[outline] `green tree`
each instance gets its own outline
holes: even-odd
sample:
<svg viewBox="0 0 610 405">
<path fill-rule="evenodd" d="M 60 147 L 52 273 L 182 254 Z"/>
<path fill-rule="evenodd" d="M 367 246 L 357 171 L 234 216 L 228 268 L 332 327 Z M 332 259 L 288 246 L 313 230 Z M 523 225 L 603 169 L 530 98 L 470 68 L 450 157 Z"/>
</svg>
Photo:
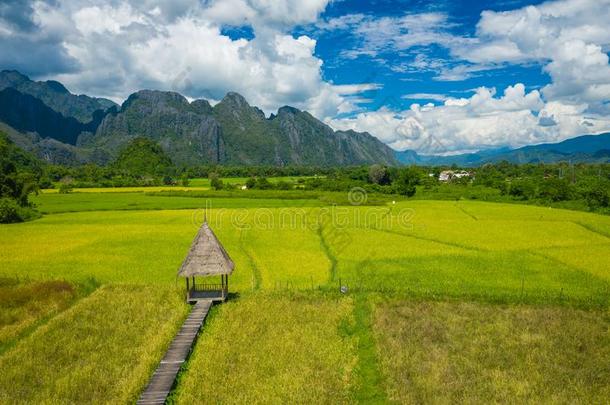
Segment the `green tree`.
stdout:
<svg viewBox="0 0 610 405">
<path fill-rule="evenodd" d="M 293 188 L 291 183 L 281 180 L 283 181 L 278 181 L 275 186 L 276 189 L 281 190 L 289 190 Z"/>
<path fill-rule="evenodd" d="M 20 207 L 14 199 L 8 198 L 0 198 L 0 223 L 9 223 L 20 222 L 24 220 L 20 214 Z"/>
<path fill-rule="evenodd" d="M 67 194 L 72 192 L 73 190 L 72 184 L 67 182 L 62 182 L 59 187 L 59 188 L 58 192 L 61 194 Z"/>
<path fill-rule="evenodd" d="M 375 165 L 370 166 L 368 173 L 368 179 L 370 183 L 381 185 L 386 185 L 390 183 L 390 177 L 387 168 L 383 166 L 378 164 L 373 164 Z"/>
<path fill-rule="evenodd" d="M 181 178 L 181 185 L 184 187 L 188 187 L 190 183 L 190 181 L 187 173 L 184 173 Z"/>
<path fill-rule="evenodd" d="M 426 176 L 425 176 L 421 182 L 421 183 L 424 187 L 424 189 L 429 190 L 433 189 L 433 187 L 438 185 L 438 179 L 433 176 L 428 176 L 430 175 Z"/>
<path fill-rule="evenodd" d="M 536 194 L 536 186 L 531 180 L 525 179 L 517 179 L 519 180 L 514 180 L 510 183 L 509 192 L 508 190 L 509 195 L 518 199 L 523 200 L 533 199 Z"/>
<path fill-rule="evenodd" d="M 38 180 L 41 175 L 41 163 L 31 155 L 17 147 L 3 132 L 0 132 L 0 198 L 2 202 L 0 209 L 0 222 L 16 222 L 24 220 L 32 216 L 29 199 L 28 198 L 30 194 L 38 191 Z"/>
<path fill-rule="evenodd" d="M 213 172 L 209 174 L 209 176 L 211 187 L 215 190 L 222 190 L 223 188 L 223 183 L 219 176 L 217 172 Z"/>
<path fill-rule="evenodd" d="M 248 178 L 245 184 L 248 189 L 252 189 L 256 187 L 256 179 L 253 177 L 249 177 L 251 178 Z"/>
<path fill-rule="evenodd" d="M 544 180 L 540 185 L 539 194 L 541 198 L 551 201 L 555 202 L 569 200 L 572 194 L 571 186 L 568 180 L 564 178 L 550 178 Z"/>
<path fill-rule="evenodd" d="M 493 164 L 487 163 L 482 166 L 477 170 L 474 182 L 474 184 L 479 184 L 488 187 L 496 188 L 500 188 L 505 181 L 505 177 Z"/>
<path fill-rule="evenodd" d="M 594 209 L 610 206 L 610 182 L 606 180 L 600 179 L 595 181 L 588 185 L 583 194 L 588 207 L 593 210 Z"/>
<path fill-rule="evenodd" d="M 409 167 L 400 171 L 397 177 L 392 184 L 393 191 L 398 194 L 404 195 L 408 197 L 415 195 L 416 191 L 416 187 L 420 182 L 420 174 L 418 170 L 413 167 Z"/>
<path fill-rule="evenodd" d="M 273 186 L 266 177 L 259 177 L 256 181 L 256 188 L 263 190 L 271 189 L 274 187 Z"/>
</svg>

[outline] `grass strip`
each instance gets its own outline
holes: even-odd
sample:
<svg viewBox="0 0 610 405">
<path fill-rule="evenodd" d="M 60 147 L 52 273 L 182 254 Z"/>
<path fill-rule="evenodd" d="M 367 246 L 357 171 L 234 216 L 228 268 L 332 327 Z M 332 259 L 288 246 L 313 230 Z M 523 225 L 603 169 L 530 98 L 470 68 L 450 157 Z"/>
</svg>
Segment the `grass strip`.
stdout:
<svg viewBox="0 0 610 405">
<path fill-rule="evenodd" d="M 353 317 L 350 321 L 345 319 L 340 325 L 340 332 L 349 338 L 353 338 L 357 343 L 357 363 L 354 370 L 355 380 L 353 398 L 357 403 L 376 404 L 384 404 L 388 402 L 385 390 L 385 384 L 384 379 L 380 371 L 378 361 L 376 343 L 373 331 L 373 313 L 372 308 L 373 304 L 373 300 L 370 295 L 362 294 L 352 294 L 354 302 L 353 311 Z"/>
</svg>

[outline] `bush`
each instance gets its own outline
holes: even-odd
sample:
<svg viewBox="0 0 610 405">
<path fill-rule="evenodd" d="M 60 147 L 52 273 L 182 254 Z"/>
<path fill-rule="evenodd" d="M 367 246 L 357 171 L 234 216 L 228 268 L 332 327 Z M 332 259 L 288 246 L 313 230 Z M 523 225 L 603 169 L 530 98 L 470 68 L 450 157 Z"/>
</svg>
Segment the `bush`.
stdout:
<svg viewBox="0 0 610 405">
<path fill-rule="evenodd" d="M 610 206 L 610 183 L 606 182 L 600 180 L 594 183 L 584 192 L 584 196 L 588 207 L 593 210 L 594 209 Z"/>
<path fill-rule="evenodd" d="M 37 211 L 32 208 L 28 206 L 23 207 L 19 205 L 17 201 L 13 199 L 9 198 L 0 198 L 0 223 L 13 223 L 26 221 L 40 217 L 40 215 Z"/>
<path fill-rule="evenodd" d="M 252 177 L 249 177 L 245 184 L 248 189 L 252 189 L 255 188 L 256 184 L 256 179 Z"/>
<path fill-rule="evenodd" d="M 214 190 L 222 190 L 223 188 L 223 183 L 218 174 L 214 172 L 210 173 L 209 177 L 211 186 Z"/>
<path fill-rule="evenodd" d="M 566 179 L 560 178 L 550 178 L 543 181 L 540 186 L 540 197 L 547 200 L 554 202 L 565 201 L 570 199 L 572 192 L 570 184 Z"/>
<path fill-rule="evenodd" d="M 67 194 L 72 192 L 73 190 L 73 188 L 71 184 L 67 183 L 61 183 L 59 187 L 59 193 L 62 194 Z"/>
<path fill-rule="evenodd" d="M 40 179 L 39 183 L 39 187 L 42 189 L 49 189 L 53 188 L 53 183 L 51 179 L 47 176 Z"/>
<path fill-rule="evenodd" d="M 293 188 L 291 183 L 284 181 L 280 181 L 276 183 L 275 188 L 278 190 L 289 190 Z"/>
<path fill-rule="evenodd" d="M 273 186 L 266 177 L 259 177 L 256 181 L 256 187 L 257 189 L 266 190 L 271 189 L 274 187 Z"/>
<path fill-rule="evenodd" d="M 399 174 L 397 179 L 392 183 L 392 187 L 395 193 L 411 197 L 416 194 L 416 185 L 420 184 L 420 179 L 418 171 L 411 167 L 406 169 L 401 170 Z"/>
<path fill-rule="evenodd" d="M 19 214 L 19 206 L 15 200 L 7 198 L 0 198 L 0 223 L 7 223 L 22 222 L 23 220 Z"/>
<path fill-rule="evenodd" d="M 175 185 L 176 183 L 172 177 L 168 175 L 165 175 L 162 180 L 164 185 Z M 154 180 L 151 176 L 151 178 L 149 178 L 149 180 L 152 184 L 154 181 Z"/>
<path fill-rule="evenodd" d="M 536 188 L 535 184 L 530 181 L 526 180 L 514 180 L 511 184 L 509 190 L 509 195 L 518 199 L 522 200 L 526 200 L 534 198 L 536 194 Z"/>
<path fill-rule="evenodd" d="M 388 171 L 385 167 L 378 164 L 373 164 L 369 169 L 368 174 L 368 178 L 371 183 L 381 185 L 388 185 L 390 182 L 390 177 Z"/>
</svg>

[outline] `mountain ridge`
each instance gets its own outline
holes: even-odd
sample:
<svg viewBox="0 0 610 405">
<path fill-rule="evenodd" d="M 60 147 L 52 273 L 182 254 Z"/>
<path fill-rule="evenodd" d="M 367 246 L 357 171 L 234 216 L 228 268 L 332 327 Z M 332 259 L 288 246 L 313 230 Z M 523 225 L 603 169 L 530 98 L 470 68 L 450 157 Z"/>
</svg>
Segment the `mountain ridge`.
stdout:
<svg viewBox="0 0 610 405">
<path fill-rule="evenodd" d="M 376 163 L 395 165 L 394 151 L 370 134 L 334 130 L 305 111 L 288 106 L 282 107 L 268 118 L 258 107 L 250 105 L 244 97 L 235 92 L 228 92 L 220 102 L 213 106 L 205 99 L 189 101 L 179 93 L 159 90 L 141 90 L 132 94 L 119 106 L 107 100 L 73 95 L 60 83 L 55 81 L 35 82 L 16 71 L 1 71 L 0 76 L 0 104 L 3 100 L 0 122 L 16 130 L 10 132 L 31 150 L 40 153 L 44 151 L 43 158 L 50 162 L 78 164 L 91 161 L 104 164 L 115 158 L 122 146 L 137 137 L 145 137 L 158 143 L 170 156 L 175 163 L 181 165 L 213 164 L 256 165 L 351 165 Z M 70 108 L 62 105 L 68 99 Z"/>
<path fill-rule="evenodd" d="M 97 111 L 106 111 L 111 108 L 118 106 L 109 99 L 91 97 L 84 95 L 77 95 L 70 93 L 64 85 L 56 81 L 51 80 L 45 81 L 33 81 L 27 76 L 15 70 L 2 70 L 0 73 L 0 91 L 9 88 L 13 88 L 23 94 L 27 94 L 40 100 L 49 107 L 59 113 L 67 117 L 72 117 L 83 123 L 87 123 L 93 119 Z"/>
<path fill-rule="evenodd" d="M 2 70 L 0 74 L 0 123 L 9 129 L 13 139 L 50 163 L 79 164 L 90 162 L 105 164 L 116 158 L 121 147 L 137 137 L 146 137 L 158 143 L 178 165 L 218 164 L 239 165 L 318 165 L 322 166 L 371 164 L 376 163 L 387 165 L 406 164 L 475 166 L 505 160 L 514 163 L 549 163 L 561 161 L 610 163 L 610 134 L 584 135 L 557 143 L 530 145 L 515 149 L 502 148 L 452 156 L 421 155 L 411 150 L 396 152 L 367 132 L 335 130 L 306 112 L 290 106 L 283 106 L 268 117 L 257 106 L 251 106 L 243 96 L 235 92 L 228 92 L 214 107 L 205 98 L 189 101 L 177 92 L 154 90 L 141 90 L 133 93 L 119 106 L 107 99 L 72 94 L 62 83 L 51 80 L 37 82 L 14 70 Z"/>
<path fill-rule="evenodd" d="M 415 164 L 435 166 L 447 165 L 470 166 L 478 166 L 488 163 L 496 163 L 502 161 L 519 164 L 530 163 L 554 163 L 562 161 L 570 161 L 574 163 L 610 163 L 610 155 L 604 151 L 610 151 L 610 133 L 602 133 L 597 135 L 587 134 L 571 138 L 555 143 L 546 143 L 524 146 L 516 149 L 502 148 L 449 156 L 431 155 L 420 155 L 411 150 L 396 152 L 397 160 L 403 164 Z"/>
</svg>

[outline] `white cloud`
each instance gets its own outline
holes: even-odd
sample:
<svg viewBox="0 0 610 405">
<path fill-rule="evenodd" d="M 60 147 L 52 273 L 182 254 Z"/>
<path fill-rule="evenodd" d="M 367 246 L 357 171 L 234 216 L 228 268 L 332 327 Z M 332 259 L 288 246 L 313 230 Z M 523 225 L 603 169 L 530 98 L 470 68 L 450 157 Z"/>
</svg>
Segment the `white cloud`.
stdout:
<svg viewBox="0 0 610 405">
<path fill-rule="evenodd" d="M 433 45 L 449 49 L 465 49 L 473 44 L 477 44 L 478 40 L 474 38 L 452 35 L 449 30 L 457 26 L 450 18 L 448 14 L 441 12 L 426 12 L 422 13 L 409 13 L 401 16 L 383 17 L 379 18 L 360 14 L 352 14 L 327 20 L 322 23 L 318 23 L 317 27 L 324 30 L 344 30 L 357 39 L 357 45 L 352 48 L 342 50 L 340 56 L 346 59 L 353 59 L 364 56 L 368 57 L 398 73 L 411 73 L 432 72 L 436 73 L 435 80 L 444 81 L 460 81 L 477 75 L 479 72 L 497 67 L 492 63 L 482 63 L 472 64 L 463 62 L 459 63 L 436 56 L 429 49 Z M 389 61 L 384 58 L 385 53 L 395 54 L 400 52 L 403 57 L 401 62 Z"/>
<path fill-rule="evenodd" d="M 610 129 L 610 118 L 606 116 L 588 116 L 585 122 L 584 116 L 586 105 L 565 104 L 559 101 L 544 103 L 538 91 L 525 92 L 525 86 L 519 83 L 505 89 L 501 97 L 495 96 L 495 89 L 480 87 L 470 98 L 447 98 L 442 106 L 412 104 L 410 109 L 398 112 L 383 108 L 377 111 L 361 113 L 349 118 L 342 118 L 327 121 L 335 128 L 365 130 L 374 134 L 394 148 L 399 150 L 412 149 L 425 154 L 447 154 L 471 151 L 492 147 L 505 146 L 519 147 L 528 144 L 559 141 L 578 134 L 599 132 Z M 551 118 L 556 125 L 548 125 Z M 541 126 L 541 118 L 546 118 Z"/>
<path fill-rule="evenodd" d="M 382 85 L 377 83 L 363 83 L 359 84 L 337 85 L 333 86 L 339 94 L 344 95 L 350 95 L 359 94 L 368 91 L 378 90 L 382 88 Z"/>
<path fill-rule="evenodd" d="M 609 99 L 610 69 L 607 52 L 610 46 L 610 30 L 607 25 L 610 18 L 610 0 L 560 0 L 503 12 L 483 11 L 473 37 L 454 35 L 449 31 L 456 26 L 447 14 L 438 12 L 407 14 L 403 16 L 378 18 L 357 14 L 328 20 L 325 25 L 327 29 L 350 29 L 352 34 L 359 39 L 357 47 L 341 52 L 346 59 L 367 56 L 388 63 L 378 56 L 387 51 L 412 51 L 415 47 L 419 48 L 414 59 L 388 67 L 397 72 L 413 72 L 432 71 L 436 73 L 435 81 L 458 81 L 467 79 L 483 71 L 518 63 L 540 63 L 554 82 L 542 91 L 549 100 L 562 99 L 577 102 L 584 100 L 595 103 Z M 426 49 L 431 45 L 446 48 L 453 57 L 449 59 L 440 57 Z"/>
<path fill-rule="evenodd" d="M 399 50 L 406 50 L 418 46 L 425 46 L 437 44 L 447 47 L 456 46 L 470 41 L 470 39 L 451 35 L 447 29 L 453 26 L 449 19 L 447 14 L 438 12 L 426 12 L 428 13 L 408 14 L 397 17 L 386 17 L 376 18 L 359 14 L 344 16 L 326 21 L 323 27 L 327 29 L 350 29 L 352 34 L 361 40 L 356 48 L 344 51 L 343 56 L 353 58 L 363 55 L 375 57 L 384 52 Z"/>
<path fill-rule="evenodd" d="M 325 31 L 344 30 L 350 29 L 365 19 L 366 19 L 366 15 L 357 13 L 359 14 L 350 14 L 337 17 L 329 19 L 322 21 L 318 21 L 315 25 L 316 29 Z"/>
<path fill-rule="evenodd" d="M 418 99 L 429 100 L 440 101 L 444 101 L 448 99 L 447 95 L 435 93 L 410 93 L 412 94 L 407 94 L 402 96 L 401 98 L 409 100 Z"/>
<path fill-rule="evenodd" d="M 85 35 L 89 35 L 94 33 L 99 34 L 118 34 L 126 27 L 133 23 L 145 23 L 144 16 L 135 13 L 128 4 L 123 4 L 116 8 L 105 5 L 101 7 L 95 6 L 83 8 L 75 12 L 72 16 L 76 29 Z"/>
<path fill-rule="evenodd" d="M 366 55 L 377 57 L 386 50 L 417 52 L 414 58 L 388 67 L 398 73 L 435 72 L 434 81 L 462 81 L 483 71 L 516 64 L 537 64 L 551 77 L 551 83 L 541 89 L 526 93 L 524 84 L 509 86 L 500 98 L 495 95 L 495 89 L 480 87 L 472 97 L 457 99 L 427 94 L 408 94 L 403 99 L 427 99 L 445 102 L 440 106 L 412 106 L 410 110 L 395 112 L 386 108 L 330 121 L 335 127 L 368 130 L 395 148 L 412 148 L 424 153 L 449 152 L 507 145 L 516 146 L 537 142 L 556 141 L 586 133 L 596 133 L 610 130 L 610 66 L 607 52 L 610 48 L 610 0 L 560 0 L 503 12 L 483 11 L 472 38 L 451 35 L 447 29 L 452 27 L 448 16 L 441 13 L 428 13 L 375 19 L 371 17 L 353 21 L 355 35 L 361 39 L 359 46 L 343 53 L 347 57 Z M 428 49 L 431 44 L 448 49 L 452 58 L 440 58 Z"/>
<path fill-rule="evenodd" d="M 324 80 L 321 73 L 322 60 L 315 56 L 316 40 L 306 35 L 295 37 L 286 33 L 295 25 L 316 22 L 319 15 L 326 7 L 328 0 L 299 1 L 295 0 L 221 0 L 204 3 L 194 0 L 185 0 L 174 2 L 154 0 L 126 3 L 113 0 L 87 0 L 79 4 L 65 2 L 51 3 L 35 2 L 35 18 L 40 32 L 53 33 L 61 39 L 61 45 L 70 60 L 78 61 L 79 69 L 50 76 L 61 81 L 73 91 L 111 98 L 119 103 L 133 92 L 143 88 L 179 91 L 189 98 L 203 97 L 218 100 L 228 91 L 236 91 L 244 95 L 250 103 L 269 113 L 286 104 L 309 110 L 313 115 L 324 118 L 353 110 L 359 93 L 379 88 L 378 84 L 363 84 L 336 86 Z M 254 29 L 255 39 L 231 39 L 220 31 L 225 24 L 250 25 Z"/>
<path fill-rule="evenodd" d="M 610 30 L 607 25 L 610 20 L 610 0 L 561 0 L 504 12 L 484 11 L 477 26 L 477 40 L 451 48 L 456 55 L 471 62 L 479 63 L 528 62 L 535 61 L 542 64 L 544 70 L 550 75 L 552 83 L 541 90 L 547 100 L 561 100 L 565 102 L 594 104 L 610 100 L 610 67 L 606 53 L 610 44 Z"/>
<path fill-rule="evenodd" d="M 212 0 L 202 13 L 206 18 L 217 23 L 224 24 L 242 25 L 248 23 L 253 25 L 257 28 L 273 26 L 286 27 L 290 27 L 295 25 L 315 22 L 321 12 L 323 12 L 330 0 L 309 0 L 305 1 L 295 0 Z"/>
</svg>

